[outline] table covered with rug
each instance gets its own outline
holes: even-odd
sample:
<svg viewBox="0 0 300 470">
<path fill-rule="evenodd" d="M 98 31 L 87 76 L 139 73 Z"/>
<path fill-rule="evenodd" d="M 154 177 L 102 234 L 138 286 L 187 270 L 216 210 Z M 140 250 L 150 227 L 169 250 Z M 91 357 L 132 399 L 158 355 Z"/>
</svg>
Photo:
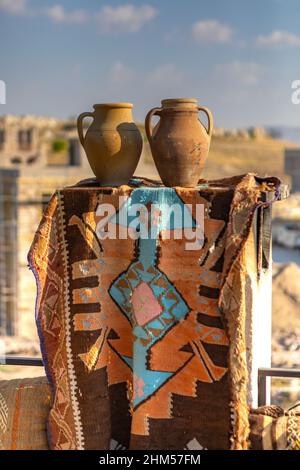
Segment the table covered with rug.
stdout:
<svg viewBox="0 0 300 470">
<path fill-rule="evenodd" d="M 44 363 L 54 398 L 48 421 L 49 446 L 53 449 L 247 449 L 249 440 L 249 410 L 247 402 L 248 368 L 245 334 L 246 326 L 246 286 L 247 264 L 245 249 L 256 210 L 277 199 L 280 182 L 275 178 L 261 179 L 250 174 L 216 181 L 200 181 L 197 188 L 167 188 L 156 182 L 142 179 L 132 179 L 128 185 L 115 188 L 102 188 L 95 179 L 85 180 L 75 186 L 56 191 L 44 213 L 29 253 L 29 262 L 37 281 L 36 317 Z M 124 217 L 135 205 L 149 207 L 154 204 L 157 208 L 176 205 L 187 215 L 180 222 L 161 213 L 154 215 L 154 238 L 112 237 L 99 236 L 99 227 L 105 214 L 98 209 L 114 206 L 115 212 L 110 218 L 110 229 L 115 228 L 117 236 L 128 222 Z M 198 249 L 187 249 L 190 231 L 197 223 L 196 205 L 203 206 L 204 222 L 204 241 Z M 272 194 L 268 202 L 261 197 L 262 192 Z M 176 237 L 176 233 L 182 228 L 183 237 Z"/>
<path fill-rule="evenodd" d="M 53 401 L 52 391 L 47 379 L 44 375 L 43 377 L 0 381 L 0 450 L 49 450 L 47 431 L 47 420 Z M 300 402 L 290 408 L 285 410 L 278 406 L 272 405 L 250 410 L 249 419 L 250 426 L 249 445 L 250 450 L 300 450 Z M 193 440 L 186 449 L 202 450 Z"/>
</svg>

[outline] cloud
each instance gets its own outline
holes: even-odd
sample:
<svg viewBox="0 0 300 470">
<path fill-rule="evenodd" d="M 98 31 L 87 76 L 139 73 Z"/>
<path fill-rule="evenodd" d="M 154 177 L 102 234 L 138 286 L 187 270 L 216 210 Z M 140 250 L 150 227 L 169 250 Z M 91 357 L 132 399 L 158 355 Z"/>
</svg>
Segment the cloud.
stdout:
<svg viewBox="0 0 300 470">
<path fill-rule="evenodd" d="M 265 68 L 261 65 L 255 62 L 247 62 L 233 61 L 233 62 L 222 64 L 216 65 L 216 73 L 219 79 L 235 84 L 238 83 L 244 85 L 256 85 L 259 81 L 264 72 Z"/>
<path fill-rule="evenodd" d="M 113 65 L 111 72 L 111 79 L 113 83 L 123 83 L 131 81 L 134 76 L 134 72 L 131 68 L 120 61 L 116 61 Z"/>
<path fill-rule="evenodd" d="M 0 10 L 2 10 L 8 13 L 15 15 L 24 15 L 28 13 L 28 9 L 27 0 L 0 0 Z"/>
<path fill-rule="evenodd" d="M 56 23 L 61 23 L 78 24 L 85 23 L 89 18 L 87 12 L 84 10 L 75 10 L 68 12 L 60 5 L 54 5 L 54 6 L 46 10 L 46 14 L 50 19 Z"/>
<path fill-rule="evenodd" d="M 194 24 L 192 29 L 192 33 L 193 37 L 197 42 L 210 43 L 229 43 L 233 35 L 233 31 L 231 27 L 225 24 L 223 24 L 216 20 L 205 20 L 203 21 L 199 21 Z"/>
<path fill-rule="evenodd" d="M 183 80 L 183 72 L 174 65 L 172 64 L 164 64 L 155 68 L 149 76 L 147 81 L 152 85 L 161 85 L 161 84 L 170 86 L 171 85 L 181 84 Z"/>
<path fill-rule="evenodd" d="M 35 10 L 29 7 L 28 0 L 0 0 L 0 9 L 12 15 L 35 16 L 43 16 L 45 15 L 49 18 L 54 22 L 59 23 L 71 23 L 69 24 L 77 23 L 77 24 L 86 22 L 89 19 L 88 14 L 85 10 L 75 10 L 68 12 L 65 10 L 63 6 L 58 4 L 46 9 L 41 8 Z"/>
<path fill-rule="evenodd" d="M 96 12 L 94 16 L 91 15 L 84 9 L 71 10 L 67 11 L 62 4 L 57 4 L 48 8 L 36 9 L 38 10 L 29 9 L 28 0 L 0 0 L 0 10 L 4 11 L 12 15 L 41 16 L 47 16 L 53 23 L 76 24 L 81 24 L 95 20 L 101 33 L 131 33 L 138 32 L 143 26 L 157 15 L 157 11 L 153 6 L 145 4 L 140 6 L 136 6 L 131 4 L 127 4 L 114 7 L 107 5 L 102 7 L 100 11 Z"/>
<path fill-rule="evenodd" d="M 100 10 L 96 16 L 99 27 L 101 33 L 120 33 L 127 32 L 131 33 L 138 32 L 143 26 L 146 23 L 153 19 L 158 14 L 155 8 L 149 5 L 136 6 L 129 4 L 116 7 L 105 6 Z"/>
<path fill-rule="evenodd" d="M 300 47 L 300 36 L 290 32 L 281 30 L 276 30 L 265 36 L 261 35 L 256 39 L 256 43 L 258 46 L 269 47 L 282 47 L 293 46 Z"/>
</svg>

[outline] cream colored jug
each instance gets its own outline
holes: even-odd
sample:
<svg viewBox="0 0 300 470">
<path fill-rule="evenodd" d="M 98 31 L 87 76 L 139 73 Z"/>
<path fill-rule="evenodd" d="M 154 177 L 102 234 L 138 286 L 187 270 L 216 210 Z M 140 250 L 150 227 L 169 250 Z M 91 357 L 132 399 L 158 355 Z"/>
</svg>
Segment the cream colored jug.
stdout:
<svg viewBox="0 0 300 470">
<path fill-rule="evenodd" d="M 99 180 L 101 186 L 119 186 L 127 183 L 133 175 L 138 163 L 142 150 L 143 143 L 141 133 L 133 120 L 132 111 L 133 105 L 130 103 L 104 103 L 94 105 L 94 112 L 86 112 L 81 114 L 78 118 L 77 126 L 80 141 L 85 150 L 90 165 L 95 175 Z M 83 131 L 83 119 L 87 117 L 92 117 L 93 121 L 87 131 L 85 137 Z"/>
</svg>

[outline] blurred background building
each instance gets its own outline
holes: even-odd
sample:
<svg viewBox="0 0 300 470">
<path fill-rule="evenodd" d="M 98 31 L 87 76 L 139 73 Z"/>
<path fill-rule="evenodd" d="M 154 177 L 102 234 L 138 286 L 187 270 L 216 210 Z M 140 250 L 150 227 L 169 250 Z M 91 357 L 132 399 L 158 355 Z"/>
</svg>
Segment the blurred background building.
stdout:
<svg viewBox="0 0 300 470">
<path fill-rule="evenodd" d="M 293 192 L 300 192 L 300 148 L 294 148 L 290 149 L 286 149 L 285 154 L 285 170 L 287 174 L 291 175 L 291 188 Z"/>
</svg>

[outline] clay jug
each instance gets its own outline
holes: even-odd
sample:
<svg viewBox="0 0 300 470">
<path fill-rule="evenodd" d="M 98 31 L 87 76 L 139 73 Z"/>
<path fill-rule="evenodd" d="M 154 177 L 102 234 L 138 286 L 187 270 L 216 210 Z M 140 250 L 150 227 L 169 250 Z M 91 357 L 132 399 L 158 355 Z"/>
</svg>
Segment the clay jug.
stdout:
<svg viewBox="0 0 300 470">
<path fill-rule="evenodd" d="M 158 171 L 163 182 L 167 186 L 174 186 L 193 187 L 197 185 L 206 160 L 208 155 L 213 127 L 213 118 L 211 113 L 207 108 L 198 106 L 197 99 L 166 99 L 161 102 L 162 108 L 153 108 L 147 115 L 145 122 L 145 129 L 150 145 L 153 157 Z M 207 115 L 208 121 L 208 125 L 207 130 L 198 118 L 199 111 L 203 111 Z M 153 116 L 159 116 L 160 120 L 152 131 L 151 120 Z"/>
<path fill-rule="evenodd" d="M 99 180 L 101 186 L 119 186 L 123 184 L 127 184 L 136 169 L 142 150 L 143 143 L 141 133 L 133 120 L 132 111 L 133 105 L 129 103 L 106 103 L 94 105 L 94 112 L 86 112 L 81 114 L 78 118 L 77 124 L 79 137 L 81 143 L 85 150 L 90 165 L 95 175 Z M 93 120 L 84 137 L 83 130 L 83 119 L 87 117 L 92 117 Z"/>
</svg>

